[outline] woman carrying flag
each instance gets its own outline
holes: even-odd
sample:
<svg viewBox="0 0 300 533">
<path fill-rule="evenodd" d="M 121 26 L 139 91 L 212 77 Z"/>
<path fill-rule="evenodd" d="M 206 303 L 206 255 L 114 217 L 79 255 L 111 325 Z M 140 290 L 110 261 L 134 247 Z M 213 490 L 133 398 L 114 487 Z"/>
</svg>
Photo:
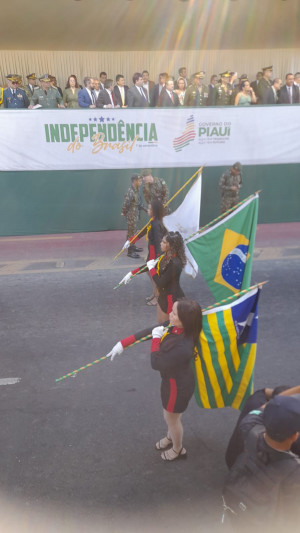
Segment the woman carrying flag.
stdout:
<svg viewBox="0 0 300 533">
<path fill-rule="evenodd" d="M 187 452 L 183 445 L 183 429 L 181 419 L 182 414 L 187 408 L 189 402 L 194 392 L 194 375 L 190 364 L 195 354 L 195 347 L 202 328 L 202 313 L 200 305 L 195 301 L 183 298 L 174 303 L 169 318 L 169 324 L 147 329 L 119 341 L 107 355 L 112 361 L 116 355 L 120 355 L 127 346 L 149 334 L 152 329 L 151 358 L 151 365 L 154 370 L 158 370 L 161 375 L 161 397 L 164 419 L 167 425 L 167 435 L 158 441 L 155 446 L 157 450 L 162 450 L 161 458 L 166 461 L 170 461 L 187 458 Z"/>
<path fill-rule="evenodd" d="M 179 284 L 181 272 L 186 263 L 186 259 L 183 239 L 179 232 L 169 232 L 163 238 L 160 244 L 161 250 L 164 254 L 159 260 L 155 259 L 150 260 L 144 265 L 126 274 L 120 283 L 127 284 L 133 276 L 137 274 L 147 266 L 149 272 L 158 290 L 157 321 L 161 324 L 168 319 L 169 314 L 172 309 L 173 303 L 185 296 Z"/>
</svg>

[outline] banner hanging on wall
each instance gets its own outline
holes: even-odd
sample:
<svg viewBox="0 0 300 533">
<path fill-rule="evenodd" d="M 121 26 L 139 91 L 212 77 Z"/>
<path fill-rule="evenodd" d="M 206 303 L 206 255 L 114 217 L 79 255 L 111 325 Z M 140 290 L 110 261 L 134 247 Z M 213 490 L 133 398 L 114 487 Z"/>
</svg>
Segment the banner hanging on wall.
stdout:
<svg viewBox="0 0 300 533">
<path fill-rule="evenodd" d="M 248 165 L 300 163 L 300 138 L 299 134 L 300 106 L 260 106 L 216 108 L 134 109 L 44 110 L 0 110 L 0 171 L 108 169 L 158 167 L 179 167 L 231 165 L 235 160 Z"/>
</svg>

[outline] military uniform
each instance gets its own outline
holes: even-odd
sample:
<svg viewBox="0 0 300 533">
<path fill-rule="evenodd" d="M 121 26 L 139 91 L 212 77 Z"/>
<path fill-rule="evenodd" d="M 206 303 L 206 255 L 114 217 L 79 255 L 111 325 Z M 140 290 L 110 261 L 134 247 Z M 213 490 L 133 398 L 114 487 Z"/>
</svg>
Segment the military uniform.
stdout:
<svg viewBox="0 0 300 533">
<path fill-rule="evenodd" d="M 224 106 L 231 105 L 231 99 L 233 91 L 232 85 L 228 84 L 219 83 L 217 84 L 216 84 L 213 91 L 212 100 L 212 105 L 215 106 Z"/>
<path fill-rule="evenodd" d="M 139 188 L 136 188 L 132 185 L 131 185 L 125 195 L 122 210 L 122 215 L 126 216 L 127 226 L 127 240 L 129 240 L 135 235 L 137 231 L 137 227 L 139 216 L 139 211 L 140 199 Z M 130 253 L 135 250 L 130 246 L 127 253 Z"/>
<path fill-rule="evenodd" d="M 235 175 L 231 173 L 231 168 L 226 171 L 221 177 L 219 183 L 221 194 L 221 213 L 225 212 L 234 206 L 239 202 L 239 190 L 241 187 L 242 182 L 241 171 L 241 167 L 240 163 L 235 163 L 232 168 L 239 170 L 239 174 Z M 236 190 L 231 190 L 232 186 L 236 188 Z"/>
<path fill-rule="evenodd" d="M 19 88 L 14 89 L 8 88 L 3 91 L 3 107 L 9 109 L 13 109 L 28 108 L 29 104 L 29 101 L 25 91 Z"/>
<path fill-rule="evenodd" d="M 184 106 L 198 107 L 199 106 L 205 106 L 207 105 L 208 93 L 208 87 L 204 85 L 197 87 L 199 86 L 193 84 L 193 85 L 189 86 L 185 93 L 184 102 Z"/>
<path fill-rule="evenodd" d="M 169 193 L 166 183 L 162 178 L 154 177 L 152 183 L 145 183 L 143 186 L 143 195 L 148 206 L 153 199 L 158 199 L 163 205 L 167 202 Z"/>
<path fill-rule="evenodd" d="M 34 89 L 38 86 L 34 85 L 31 85 L 30 81 L 32 80 L 36 80 L 37 78 L 35 74 L 33 73 L 26 76 L 28 81 L 28 84 L 23 87 L 30 101 L 33 95 L 34 91 Z"/>
<path fill-rule="evenodd" d="M 270 81 L 264 77 L 262 77 L 259 82 L 257 86 L 257 91 L 258 103 L 260 104 L 262 101 L 263 97 L 269 90 L 272 86 L 271 81 Z M 268 66 L 270 67 L 264 67 L 262 70 L 265 75 L 266 70 L 267 71 L 272 71 L 273 66 Z"/>
<path fill-rule="evenodd" d="M 45 108 L 52 109 L 57 108 L 58 104 L 63 106 L 63 101 L 62 97 L 59 92 L 56 88 L 50 87 L 45 91 L 40 87 L 36 87 L 31 98 L 30 105 L 34 106 L 38 104 Z"/>
</svg>

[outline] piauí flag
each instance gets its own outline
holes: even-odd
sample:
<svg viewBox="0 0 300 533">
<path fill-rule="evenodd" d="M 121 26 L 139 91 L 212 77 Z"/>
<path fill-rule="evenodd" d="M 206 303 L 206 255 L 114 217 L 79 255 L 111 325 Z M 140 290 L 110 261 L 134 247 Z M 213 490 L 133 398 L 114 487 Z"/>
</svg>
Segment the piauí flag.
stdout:
<svg viewBox="0 0 300 533">
<path fill-rule="evenodd" d="M 197 355 L 192 363 L 196 379 L 195 392 L 195 397 L 198 405 L 203 408 L 219 408 L 230 406 L 236 409 L 242 409 L 244 403 L 253 390 L 253 376 L 256 354 L 257 332 L 257 308 L 260 289 L 256 287 L 232 303 L 203 312 L 203 329 L 199 337 L 199 342 L 197 346 Z"/>
<path fill-rule="evenodd" d="M 165 216 L 163 220 L 165 227 L 170 231 L 179 231 L 184 239 L 187 238 L 199 229 L 200 211 L 201 198 L 202 176 L 200 173 L 198 177 L 186 195 L 183 201 L 175 211 L 169 215 Z M 184 270 L 189 275 L 195 278 L 198 272 L 198 265 L 187 248 L 185 246 L 185 250 L 187 259 L 187 263 Z"/>
<path fill-rule="evenodd" d="M 217 301 L 221 300 L 250 286 L 253 254 L 257 222 L 258 210 L 258 195 L 255 194 L 244 202 L 231 213 L 212 226 L 188 240 L 186 244 L 193 257 L 197 263 L 212 293 Z"/>
</svg>

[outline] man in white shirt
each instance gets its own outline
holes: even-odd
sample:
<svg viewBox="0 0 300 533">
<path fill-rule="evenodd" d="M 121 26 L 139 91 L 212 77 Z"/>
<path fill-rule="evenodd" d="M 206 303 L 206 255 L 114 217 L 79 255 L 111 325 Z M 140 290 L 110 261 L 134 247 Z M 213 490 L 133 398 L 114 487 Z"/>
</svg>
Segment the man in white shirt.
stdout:
<svg viewBox="0 0 300 533">
<path fill-rule="evenodd" d="M 285 85 L 281 88 L 279 92 L 278 103 L 281 104 L 299 104 L 299 87 L 294 84 L 294 76 L 291 72 L 286 75 L 286 81 Z"/>
<path fill-rule="evenodd" d="M 152 93 L 155 85 L 153 81 L 149 80 L 149 72 L 146 70 L 145 69 L 142 73 L 143 83 L 143 88 L 146 89 L 148 96 L 148 100 L 149 104 L 152 98 Z"/>
<path fill-rule="evenodd" d="M 97 78 L 93 78 L 93 82 L 95 98 L 97 100 L 98 97 L 100 92 L 100 80 Z"/>
</svg>

